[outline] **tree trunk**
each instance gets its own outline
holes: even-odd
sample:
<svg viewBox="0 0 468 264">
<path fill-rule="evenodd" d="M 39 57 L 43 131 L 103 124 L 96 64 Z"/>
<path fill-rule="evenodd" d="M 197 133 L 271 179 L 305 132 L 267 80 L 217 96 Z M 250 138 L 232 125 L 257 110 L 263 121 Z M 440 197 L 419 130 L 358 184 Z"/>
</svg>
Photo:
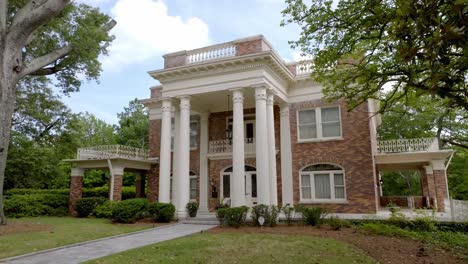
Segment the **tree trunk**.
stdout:
<svg viewBox="0 0 468 264">
<path fill-rule="evenodd" d="M 14 66 L 15 64 L 13 59 L 15 56 L 9 48 L 5 45 L 0 44 L 0 55 L 3 59 L 0 63 L 0 138 L 0 224 L 4 225 L 7 223 L 4 211 L 3 189 L 4 185 L 6 164 L 10 137 L 12 117 L 14 110 L 16 99 L 16 91 L 17 75 L 14 70 Z"/>
</svg>

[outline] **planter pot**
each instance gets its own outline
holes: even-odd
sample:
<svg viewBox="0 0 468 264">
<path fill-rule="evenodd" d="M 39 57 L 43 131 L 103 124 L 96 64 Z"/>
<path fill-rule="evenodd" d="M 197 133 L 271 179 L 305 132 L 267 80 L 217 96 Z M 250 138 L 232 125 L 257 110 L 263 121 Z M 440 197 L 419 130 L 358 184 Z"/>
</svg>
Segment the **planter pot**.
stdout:
<svg viewBox="0 0 468 264">
<path fill-rule="evenodd" d="M 197 211 L 190 212 L 189 210 L 189 216 L 192 217 L 196 217 L 197 213 Z"/>
</svg>

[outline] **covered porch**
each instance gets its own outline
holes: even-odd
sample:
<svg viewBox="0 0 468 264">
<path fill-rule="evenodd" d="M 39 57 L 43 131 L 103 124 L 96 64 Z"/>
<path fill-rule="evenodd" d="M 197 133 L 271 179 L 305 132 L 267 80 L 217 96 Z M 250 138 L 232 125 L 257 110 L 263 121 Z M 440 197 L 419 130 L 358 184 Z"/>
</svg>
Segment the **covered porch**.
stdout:
<svg viewBox="0 0 468 264">
<path fill-rule="evenodd" d="M 83 180 L 86 170 L 91 169 L 95 169 L 108 170 L 110 175 L 109 184 L 109 200 L 114 201 L 121 200 L 122 196 L 123 177 L 125 171 L 137 173 L 135 184 L 135 189 L 136 197 L 145 197 L 145 179 L 147 172 L 151 169 L 151 165 L 158 163 L 158 159 L 153 159 L 149 158 L 148 150 L 121 145 L 102 145 L 82 148 L 77 149 L 77 155 L 75 159 L 68 159 L 63 161 L 72 163 L 70 186 L 69 213 L 73 214 L 76 202 L 82 198 Z"/>
<path fill-rule="evenodd" d="M 433 209 L 440 212 L 445 212 L 449 207 L 449 195 L 446 170 L 454 150 L 444 149 L 440 149 L 437 138 L 417 138 L 413 139 L 381 140 L 377 143 L 377 153 L 375 157 L 376 168 L 379 176 L 378 183 L 380 192 L 379 205 L 382 210 L 390 205 L 410 209 L 422 208 L 429 209 Z M 383 189 L 386 183 L 382 178 L 382 173 L 386 172 L 412 172 L 420 176 L 421 193 L 417 195 L 383 196 Z"/>
</svg>

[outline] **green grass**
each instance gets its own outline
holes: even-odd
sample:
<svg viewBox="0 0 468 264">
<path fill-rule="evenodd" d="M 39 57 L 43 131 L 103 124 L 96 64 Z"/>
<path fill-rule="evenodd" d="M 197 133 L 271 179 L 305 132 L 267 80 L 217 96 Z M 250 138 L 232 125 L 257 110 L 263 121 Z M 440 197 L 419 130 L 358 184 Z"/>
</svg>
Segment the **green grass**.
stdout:
<svg viewBox="0 0 468 264">
<path fill-rule="evenodd" d="M 4 235 L 0 236 L 0 259 L 32 252 L 66 245 L 104 237 L 126 233 L 149 228 L 145 226 L 125 225 L 113 225 L 109 220 L 103 219 L 82 218 L 60 217 L 37 217 L 35 218 L 27 218 L 13 219 L 9 220 L 10 223 L 19 222 L 24 222 L 44 224 L 53 226 L 53 229 L 49 231 L 31 232 L 27 232 Z"/>
<path fill-rule="evenodd" d="M 149 263 L 248 263 L 342 263 L 376 263 L 373 259 L 360 250 L 350 245 L 340 241 L 309 236 L 293 235 L 265 234 L 227 233 L 218 234 L 203 233 L 127 251 L 92 261 L 86 263 L 136 263 L 140 264 Z"/>
</svg>

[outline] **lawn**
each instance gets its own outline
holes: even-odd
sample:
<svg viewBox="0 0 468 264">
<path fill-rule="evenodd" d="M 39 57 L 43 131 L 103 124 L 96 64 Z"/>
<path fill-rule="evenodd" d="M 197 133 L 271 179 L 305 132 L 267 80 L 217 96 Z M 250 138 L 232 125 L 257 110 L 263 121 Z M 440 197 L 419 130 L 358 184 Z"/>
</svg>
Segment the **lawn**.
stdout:
<svg viewBox="0 0 468 264">
<path fill-rule="evenodd" d="M 9 225 L 5 226 L 0 226 L 0 259 L 32 252 L 95 239 L 115 235 L 141 230 L 151 227 L 151 225 L 121 225 L 111 224 L 110 220 L 102 219 L 83 218 L 61 217 L 37 217 L 33 218 L 27 218 L 13 219 L 9 220 Z"/>
<path fill-rule="evenodd" d="M 214 234 L 208 232 L 194 235 L 123 252 L 118 254 L 91 261 L 86 263 L 205 263 L 377 263 L 358 248 L 343 242 L 330 239 L 299 235 L 265 234 L 230 233 Z"/>
</svg>

